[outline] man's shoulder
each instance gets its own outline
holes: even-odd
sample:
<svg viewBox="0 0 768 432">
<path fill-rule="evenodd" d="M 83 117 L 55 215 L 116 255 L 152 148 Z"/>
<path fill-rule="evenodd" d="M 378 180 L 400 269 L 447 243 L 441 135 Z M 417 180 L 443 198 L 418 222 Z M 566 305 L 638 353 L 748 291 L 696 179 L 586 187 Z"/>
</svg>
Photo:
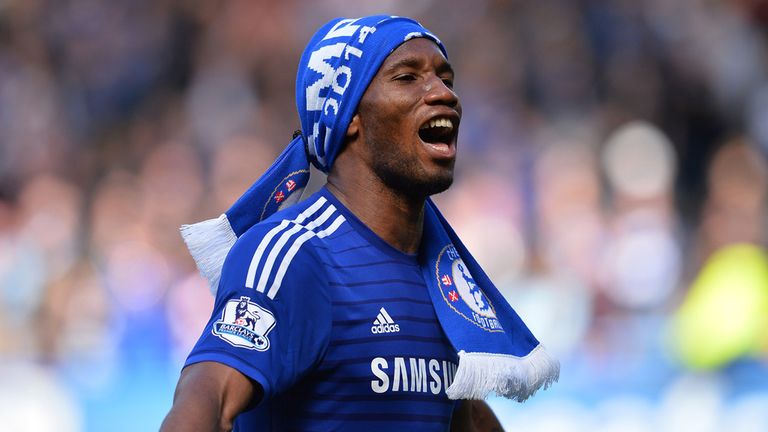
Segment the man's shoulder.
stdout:
<svg viewBox="0 0 768 432">
<path fill-rule="evenodd" d="M 293 206 L 278 212 L 252 227 L 239 237 L 230 251 L 223 270 L 223 277 L 236 277 L 238 281 L 244 278 L 247 287 L 268 289 L 273 285 L 277 288 L 287 278 L 296 277 L 296 272 L 315 275 L 322 274 L 324 265 L 328 260 L 327 256 L 329 252 L 325 245 L 325 240 L 342 226 L 346 219 L 328 199 L 318 193 Z M 290 266 L 294 271 L 288 272 Z"/>
<path fill-rule="evenodd" d="M 242 251 L 253 251 L 259 247 L 289 246 L 299 241 L 302 247 L 306 242 L 311 246 L 314 242 L 308 241 L 316 237 L 324 238 L 322 231 L 328 228 L 340 215 L 332 204 L 321 193 L 317 192 L 304 200 L 296 204 L 279 211 L 251 227 L 242 235 L 238 238 L 233 248 Z"/>
</svg>

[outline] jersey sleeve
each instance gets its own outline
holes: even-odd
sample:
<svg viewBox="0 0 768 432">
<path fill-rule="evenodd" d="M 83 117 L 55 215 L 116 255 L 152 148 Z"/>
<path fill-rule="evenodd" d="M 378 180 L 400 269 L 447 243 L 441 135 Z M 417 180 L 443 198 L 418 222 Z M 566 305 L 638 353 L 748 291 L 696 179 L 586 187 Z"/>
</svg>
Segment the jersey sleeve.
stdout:
<svg viewBox="0 0 768 432">
<path fill-rule="evenodd" d="M 212 315 L 203 333 L 186 361 L 185 366 L 204 361 L 214 361 L 230 366 L 257 382 L 264 388 L 264 400 L 288 388 L 319 362 L 329 341 L 331 324 L 331 307 L 327 289 L 328 281 L 325 268 L 311 242 L 301 243 L 293 241 L 293 236 L 269 235 L 281 227 L 257 225 L 238 239 L 225 261 Z"/>
</svg>

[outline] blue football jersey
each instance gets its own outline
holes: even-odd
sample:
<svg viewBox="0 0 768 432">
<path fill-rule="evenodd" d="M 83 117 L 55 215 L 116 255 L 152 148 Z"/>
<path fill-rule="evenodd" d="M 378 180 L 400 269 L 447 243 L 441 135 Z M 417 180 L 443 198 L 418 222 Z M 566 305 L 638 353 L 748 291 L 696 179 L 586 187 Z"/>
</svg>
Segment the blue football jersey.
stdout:
<svg viewBox="0 0 768 432">
<path fill-rule="evenodd" d="M 226 258 L 212 316 L 185 365 L 211 360 L 231 366 L 263 386 L 265 396 L 257 406 L 236 418 L 236 431 L 447 431 L 455 404 L 444 395 L 456 372 L 458 357 L 440 326 L 420 271 L 418 256 L 405 254 L 386 243 L 345 208 L 325 187 L 305 201 L 273 215 L 241 236 Z"/>
</svg>

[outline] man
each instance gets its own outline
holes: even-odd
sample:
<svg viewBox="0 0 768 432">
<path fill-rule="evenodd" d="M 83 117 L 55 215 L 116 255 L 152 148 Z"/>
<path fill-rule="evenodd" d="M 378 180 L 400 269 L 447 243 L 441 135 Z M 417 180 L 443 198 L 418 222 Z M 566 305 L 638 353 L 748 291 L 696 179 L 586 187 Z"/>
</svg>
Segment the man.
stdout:
<svg viewBox="0 0 768 432">
<path fill-rule="evenodd" d="M 173 405 L 162 430 L 337 430 L 474 430 L 471 422 L 487 431 L 501 428 L 485 404 L 454 401 L 483 398 L 491 391 L 520 401 L 557 378 L 559 369 L 492 285 L 427 197 L 446 190 L 452 183 L 461 107 L 453 88 L 453 73 L 440 40 L 408 18 L 377 16 L 352 20 L 335 20 L 322 27 L 309 43 L 298 69 L 297 100 L 303 131 L 267 172 L 222 218 L 182 229 L 190 249 L 218 293 L 213 316 L 183 369 Z M 281 210 L 307 182 L 307 158 L 328 174 L 326 187 L 301 203 Z M 250 327 L 238 322 L 238 316 L 259 316 Z M 217 261 L 226 253 L 223 269 Z"/>
</svg>

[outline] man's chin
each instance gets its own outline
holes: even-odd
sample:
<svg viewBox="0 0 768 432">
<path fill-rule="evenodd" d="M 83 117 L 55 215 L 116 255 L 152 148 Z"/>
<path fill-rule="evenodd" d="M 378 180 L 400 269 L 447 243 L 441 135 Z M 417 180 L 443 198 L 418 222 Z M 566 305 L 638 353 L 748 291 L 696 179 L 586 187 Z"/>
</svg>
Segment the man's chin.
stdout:
<svg viewBox="0 0 768 432">
<path fill-rule="evenodd" d="M 429 196 L 443 192 L 449 188 L 453 182 L 453 166 L 445 167 L 440 167 L 432 170 L 422 169 L 402 164 L 388 163 L 381 163 L 373 167 L 373 171 L 386 186 L 392 190 L 404 196 L 416 199 L 425 199 Z"/>
<path fill-rule="evenodd" d="M 444 178 L 438 179 L 428 184 L 424 184 L 424 190 L 425 196 L 429 196 L 441 193 L 449 189 L 453 182 L 453 175 Z"/>
<path fill-rule="evenodd" d="M 453 182 L 453 175 L 448 176 L 444 176 L 428 179 L 399 179 L 399 181 L 387 182 L 388 186 L 404 195 L 412 198 L 425 199 L 430 196 L 441 193 L 449 189 Z"/>
</svg>

